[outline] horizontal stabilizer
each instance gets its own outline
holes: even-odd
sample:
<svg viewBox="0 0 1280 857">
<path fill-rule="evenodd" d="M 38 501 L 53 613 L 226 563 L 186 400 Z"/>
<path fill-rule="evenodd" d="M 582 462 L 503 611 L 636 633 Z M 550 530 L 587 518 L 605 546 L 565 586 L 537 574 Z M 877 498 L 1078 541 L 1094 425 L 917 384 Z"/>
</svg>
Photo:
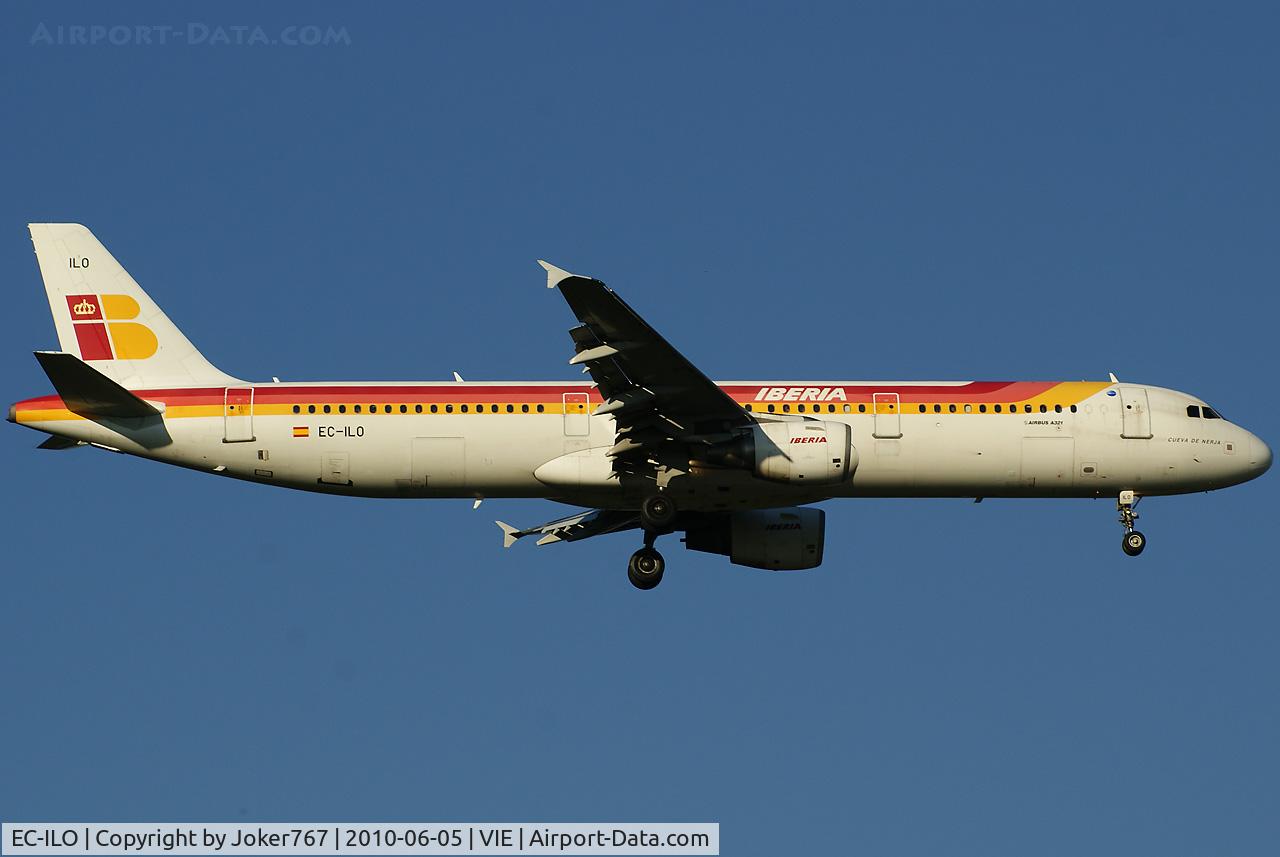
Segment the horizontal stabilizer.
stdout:
<svg viewBox="0 0 1280 857">
<path fill-rule="evenodd" d="M 85 444 L 81 441 L 69 438 L 51 435 L 38 445 L 37 449 L 50 450 L 61 450 L 79 447 Z"/>
<path fill-rule="evenodd" d="M 67 408 L 74 413 L 88 417 L 139 418 L 158 415 L 160 411 L 72 354 L 60 352 L 35 352 L 35 356 Z"/>
</svg>

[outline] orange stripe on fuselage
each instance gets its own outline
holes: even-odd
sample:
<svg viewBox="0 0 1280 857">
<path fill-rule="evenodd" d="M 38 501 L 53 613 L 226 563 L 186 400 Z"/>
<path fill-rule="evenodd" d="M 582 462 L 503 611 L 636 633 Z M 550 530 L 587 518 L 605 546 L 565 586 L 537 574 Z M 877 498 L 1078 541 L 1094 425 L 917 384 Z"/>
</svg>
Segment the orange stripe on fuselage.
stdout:
<svg viewBox="0 0 1280 857">
<path fill-rule="evenodd" d="M 763 382 L 759 384 L 723 386 L 723 390 L 739 404 L 752 406 L 753 410 L 767 410 L 767 405 L 832 404 L 872 404 L 875 394 L 896 393 L 906 414 L 908 404 L 989 404 L 1070 406 L 1111 386 L 1108 382 L 973 382 L 956 385 L 846 385 Z M 333 385 L 288 387 L 274 385 L 254 388 L 254 413 L 262 416 L 292 414 L 295 404 L 305 411 L 309 406 L 340 405 L 409 405 L 409 415 L 415 415 L 412 405 L 515 405 L 517 409 L 522 405 L 544 405 L 544 414 L 563 414 L 562 396 L 567 393 L 586 393 L 594 404 L 602 400 L 597 389 L 584 385 L 561 386 L 433 384 L 429 385 Z M 165 418 L 222 417 L 225 391 L 220 387 L 133 390 L 139 397 L 165 404 Z M 66 408 L 60 397 L 47 395 L 15 403 L 15 420 L 21 423 L 81 419 Z M 798 390 L 799 398 L 759 399 L 762 390 Z"/>
</svg>

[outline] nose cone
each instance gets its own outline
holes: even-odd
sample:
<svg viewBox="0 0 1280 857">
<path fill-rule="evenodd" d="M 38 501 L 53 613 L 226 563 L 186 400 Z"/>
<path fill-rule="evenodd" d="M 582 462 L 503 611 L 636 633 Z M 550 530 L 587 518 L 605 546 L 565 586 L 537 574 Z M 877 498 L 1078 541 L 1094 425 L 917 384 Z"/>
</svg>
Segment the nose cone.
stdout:
<svg viewBox="0 0 1280 857">
<path fill-rule="evenodd" d="M 1268 470 L 1272 463 L 1272 452 L 1265 442 L 1256 436 L 1251 435 L 1250 446 L 1250 463 L 1254 476 L 1260 476 Z"/>
</svg>

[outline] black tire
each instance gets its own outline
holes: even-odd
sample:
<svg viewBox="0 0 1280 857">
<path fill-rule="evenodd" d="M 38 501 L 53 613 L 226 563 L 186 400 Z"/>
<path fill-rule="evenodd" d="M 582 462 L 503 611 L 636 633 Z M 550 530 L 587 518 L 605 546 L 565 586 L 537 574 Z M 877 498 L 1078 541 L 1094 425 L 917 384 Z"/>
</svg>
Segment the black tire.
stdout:
<svg viewBox="0 0 1280 857">
<path fill-rule="evenodd" d="M 651 590 L 661 582 L 665 569 L 665 561 L 659 552 L 651 548 L 643 548 L 632 555 L 628 564 L 628 579 L 637 588 L 643 590 Z"/>
<path fill-rule="evenodd" d="M 1143 552 L 1146 542 L 1145 536 L 1141 532 L 1134 530 L 1125 534 L 1122 544 L 1122 547 L 1125 553 L 1130 556 L 1137 556 Z"/>
<path fill-rule="evenodd" d="M 648 530 L 660 532 L 669 529 L 674 522 L 677 514 L 675 503 L 667 496 L 663 494 L 654 494 L 643 500 L 640 511 L 643 525 Z"/>
</svg>

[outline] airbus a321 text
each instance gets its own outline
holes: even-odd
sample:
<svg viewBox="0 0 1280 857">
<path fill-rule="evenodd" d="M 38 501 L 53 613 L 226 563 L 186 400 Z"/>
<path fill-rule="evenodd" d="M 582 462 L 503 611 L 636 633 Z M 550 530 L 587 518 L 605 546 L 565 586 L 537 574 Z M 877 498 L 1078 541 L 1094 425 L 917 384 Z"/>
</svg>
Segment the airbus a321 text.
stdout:
<svg viewBox="0 0 1280 857">
<path fill-rule="evenodd" d="M 86 227 L 77 224 L 34 224 L 29 227 L 62 350 L 35 353 L 56 392 L 12 404 L 7 419 L 46 434 L 43 450 L 91 446 L 263 484 L 342 495 L 391 498 L 545 498 L 581 508 L 565 518 L 523 529 L 500 522 L 505 546 L 530 536 L 540 545 L 638 529 L 644 545 L 631 556 L 627 577 L 642 590 L 659 584 L 666 566 L 654 543 L 663 534 L 682 533 L 689 549 L 727 555 L 734 564 L 772 570 L 811 569 L 823 560 L 825 514 L 810 504 L 836 497 L 1113 497 L 1118 505 L 1125 553 L 1139 555 L 1147 540 L 1133 527 L 1140 497 L 1224 489 L 1266 472 L 1273 456 L 1264 442 L 1192 394 L 1117 380 L 1086 382 L 711 381 L 602 282 L 540 263 L 576 317 L 570 363 L 590 376 L 577 382 L 271 382 L 247 382 L 227 375 L 208 362 Z"/>
</svg>

